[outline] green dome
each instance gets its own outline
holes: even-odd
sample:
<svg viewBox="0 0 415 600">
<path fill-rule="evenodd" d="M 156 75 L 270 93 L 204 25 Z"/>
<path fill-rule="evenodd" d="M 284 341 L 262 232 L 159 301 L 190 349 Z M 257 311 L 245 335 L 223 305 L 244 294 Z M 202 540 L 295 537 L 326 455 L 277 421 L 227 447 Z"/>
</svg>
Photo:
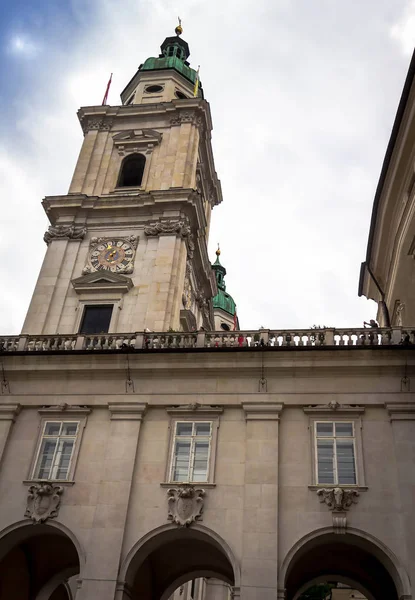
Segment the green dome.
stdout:
<svg viewBox="0 0 415 600">
<path fill-rule="evenodd" d="M 139 71 L 152 70 L 174 69 L 182 75 L 192 83 L 195 84 L 197 77 L 197 72 L 189 66 L 187 59 L 189 56 L 189 51 L 188 44 L 177 35 L 172 37 L 166 38 L 161 47 L 162 53 L 158 58 L 154 57 L 147 58 L 143 65 L 139 67 Z M 203 98 L 203 93 L 201 89 L 201 83 L 199 80 L 199 86 L 200 94 Z"/>
<path fill-rule="evenodd" d="M 219 259 L 220 251 L 219 248 L 216 252 L 217 258 L 215 262 L 212 266 L 212 268 L 214 271 L 216 279 L 218 291 L 217 295 L 213 297 L 212 304 L 213 302 L 213 309 L 221 309 L 226 312 L 233 316 L 236 314 L 236 306 L 235 302 L 231 296 L 226 292 L 226 286 L 224 278 L 226 274 L 226 269 L 221 264 Z"/>
</svg>

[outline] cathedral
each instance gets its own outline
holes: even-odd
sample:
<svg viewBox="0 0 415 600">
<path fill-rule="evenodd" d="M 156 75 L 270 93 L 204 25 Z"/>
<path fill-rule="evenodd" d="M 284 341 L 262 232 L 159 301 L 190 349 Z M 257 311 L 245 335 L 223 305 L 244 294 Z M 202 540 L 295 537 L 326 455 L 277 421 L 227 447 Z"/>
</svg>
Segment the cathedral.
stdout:
<svg viewBox="0 0 415 600">
<path fill-rule="evenodd" d="M 47 249 L 21 334 L 0 337 L 0 600 L 277 600 L 318 599 L 415 600 L 415 363 L 413 351 L 415 340 L 415 170 L 415 58 L 411 62 L 375 195 L 366 259 L 361 266 L 359 293 L 378 302 L 378 322 L 367 328 L 241 331 L 235 302 L 225 286 L 226 271 L 219 247 L 212 265 L 207 250 L 212 209 L 223 200 L 211 146 L 212 118 L 198 72 L 188 63 L 190 53 L 180 25 L 162 44 L 160 56 L 147 58 L 121 93 L 121 104 L 83 107 L 77 112 L 84 138 L 68 193 L 42 200 L 50 225 L 44 237 Z"/>
</svg>

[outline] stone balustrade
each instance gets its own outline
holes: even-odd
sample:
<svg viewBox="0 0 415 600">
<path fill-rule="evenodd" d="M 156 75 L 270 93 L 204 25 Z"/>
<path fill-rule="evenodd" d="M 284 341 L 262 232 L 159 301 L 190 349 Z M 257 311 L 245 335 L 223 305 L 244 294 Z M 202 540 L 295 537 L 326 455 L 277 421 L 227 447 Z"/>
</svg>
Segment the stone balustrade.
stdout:
<svg viewBox="0 0 415 600">
<path fill-rule="evenodd" d="M 415 328 L 383 328 L 371 329 L 357 328 L 337 329 L 333 328 L 325 329 L 270 330 L 266 329 L 246 331 L 150 332 L 83 335 L 40 335 L 0 336 L 0 353 L 5 354 L 17 352 L 49 352 L 92 351 L 152 351 L 201 348 L 213 349 L 226 348 L 255 348 L 282 349 L 308 347 L 336 347 L 351 346 L 362 347 L 408 345 L 415 344 Z"/>
</svg>

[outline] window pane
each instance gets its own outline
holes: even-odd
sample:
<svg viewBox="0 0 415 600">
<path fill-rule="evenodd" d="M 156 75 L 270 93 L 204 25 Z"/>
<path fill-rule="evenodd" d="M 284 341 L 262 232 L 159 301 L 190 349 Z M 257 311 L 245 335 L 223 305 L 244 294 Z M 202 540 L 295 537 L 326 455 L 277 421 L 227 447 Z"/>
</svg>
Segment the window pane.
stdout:
<svg viewBox="0 0 415 600">
<path fill-rule="evenodd" d="M 356 484 L 356 480 L 355 463 L 353 442 L 349 441 L 337 441 L 336 445 L 337 455 L 338 483 L 347 485 Z"/>
<path fill-rule="evenodd" d="M 334 483 L 333 455 L 333 441 L 325 440 L 319 440 L 317 445 L 318 463 L 318 483 L 326 484 Z"/>
<path fill-rule="evenodd" d="M 100 305 L 98 306 L 85 306 L 80 332 L 86 334 L 93 334 L 108 333 L 111 318 L 113 309 L 113 305 Z"/>
<path fill-rule="evenodd" d="M 343 423 L 339 422 L 335 424 L 336 430 L 336 436 L 343 437 L 353 437 L 353 427 L 352 423 Z"/>
<path fill-rule="evenodd" d="M 208 458 L 209 450 L 209 442 L 205 441 L 199 441 L 195 443 L 195 449 L 192 481 L 197 482 L 203 482 L 207 481 Z"/>
<path fill-rule="evenodd" d="M 52 465 L 53 458 L 57 442 L 57 439 L 52 439 L 48 438 L 43 440 L 41 445 L 38 462 L 38 466 L 35 472 L 35 477 L 42 479 L 50 479 L 50 472 Z"/>
<path fill-rule="evenodd" d="M 193 422 L 188 422 L 190 423 L 177 423 L 176 431 L 176 435 L 181 436 L 191 436 L 192 434 Z"/>
<path fill-rule="evenodd" d="M 61 435 L 68 436 L 75 436 L 77 432 L 78 424 L 79 423 L 70 422 L 68 423 L 63 423 L 63 425 Z"/>
<path fill-rule="evenodd" d="M 62 440 L 62 438 L 59 442 L 57 451 L 55 457 L 55 462 L 52 474 L 53 479 L 66 479 L 70 462 L 71 457 L 74 444 L 74 440 Z"/>
<path fill-rule="evenodd" d="M 176 441 L 175 446 L 174 458 L 173 467 L 173 481 L 189 481 L 189 470 L 190 450 L 191 442 L 183 441 Z"/>
<path fill-rule="evenodd" d="M 210 436 L 211 425 L 208 421 L 207 423 L 195 423 L 196 435 L 197 436 Z"/>
<path fill-rule="evenodd" d="M 318 423 L 316 424 L 317 430 L 317 435 L 318 437 L 333 436 L 333 423 L 329 422 L 325 423 Z"/>
<path fill-rule="evenodd" d="M 47 435 L 59 435 L 61 426 L 61 422 L 47 422 L 45 426 L 44 434 Z"/>
</svg>

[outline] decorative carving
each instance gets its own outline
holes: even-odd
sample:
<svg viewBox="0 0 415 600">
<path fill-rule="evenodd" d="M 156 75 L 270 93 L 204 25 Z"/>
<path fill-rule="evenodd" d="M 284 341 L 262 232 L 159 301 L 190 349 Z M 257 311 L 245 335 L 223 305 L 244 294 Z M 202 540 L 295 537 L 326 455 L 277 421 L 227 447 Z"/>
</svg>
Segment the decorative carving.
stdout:
<svg viewBox="0 0 415 600">
<path fill-rule="evenodd" d="M 346 513 L 344 512 L 333 512 L 332 514 L 332 518 L 334 533 L 339 534 L 345 534 L 346 532 L 347 526 L 347 522 Z"/>
<path fill-rule="evenodd" d="M 82 119 L 81 124 L 84 134 L 91 130 L 104 131 L 108 131 L 112 128 L 113 120 L 108 118 L 102 117 L 92 117 L 94 118 Z"/>
<path fill-rule="evenodd" d="M 337 487 L 333 488 L 327 488 L 319 489 L 317 492 L 321 503 L 325 502 L 331 511 L 347 511 L 353 503 L 357 503 L 357 499 L 359 495 L 358 491 L 354 489 L 348 489 Z"/>
<path fill-rule="evenodd" d="M 194 254 L 195 246 L 194 242 L 193 241 L 193 236 L 191 233 L 188 237 L 187 241 L 187 245 L 188 255 L 189 259 L 192 259 Z"/>
<path fill-rule="evenodd" d="M 186 218 L 181 220 L 174 220 L 158 221 L 150 224 L 145 227 L 144 231 L 147 236 L 156 236 L 166 234 L 175 234 L 179 235 L 184 238 L 190 235 L 190 229 L 189 220 Z"/>
<path fill-rule="evenodd" d="M 69 225 L 62 225 L 50 226 L 48 230 L 44 235 L 44 241 L 48 244 L 54 239 L 82 240 L 85 236 L 87 230 L 85 226 L 77 226 L 73 223 Z"/>
<path fill-rule="evenodd" d="M 168 520 L 172 521 L 180 527 L 188 527 L 194 522 L 201 519 L 204 506 L 204 502 L 205 490 L 188 485 L 168 489 Z"/>
<path fill-rule="evenodd" d="M 328 403 L 328 407 L 333 410 L 337 410 L 340 406 L 340 403 L 336 401 L 332 401 Z"/>
<path fill-rule="evenodd" d="M 25 516 L 32 519 L 33 523 L 44 523 L 48 518 L 57 518 L 64 487 L 46 481 L 42 481 L 29 487 L 28 492 L 27 507 L 25 512 Z"/>
<path fill-rule="evenodd" d="M 187 311 L 191 308 L 193 301 L 193 292 L 190 280 L 188 276 L 186 275 L 185 277 L 182 298 L 182 302 L 183 306 Z"/>
</svg>

